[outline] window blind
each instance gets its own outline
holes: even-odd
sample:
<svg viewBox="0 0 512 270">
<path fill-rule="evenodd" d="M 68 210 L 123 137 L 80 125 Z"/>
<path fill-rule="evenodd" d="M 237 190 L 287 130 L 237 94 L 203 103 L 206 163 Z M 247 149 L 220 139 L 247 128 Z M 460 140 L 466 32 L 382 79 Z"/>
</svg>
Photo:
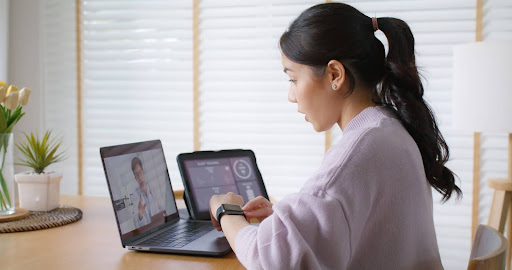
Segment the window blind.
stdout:
<svg viewBox="0 0 512 270">
<path fill-rule="evenodd" d="M 431 106 L 437 118 L 441 131 L 450 147 L 451 159 L 446 165 L 461 178 L 457 183 L 464 193 L 464 199 L 460 201 L 451 200 L 444 204 L 440 203 L 441 196 L 433 190 L 434 208 L 434 219 L 438 243 L 443 264 L 446 269 L 467 269 L 471 245 L 472 172 L 473 134 L 456 132 L 451 129 L 451 98 L 452 76 L 452 45 L 475 41 L 476 9 L 476 1 L 342 1 L 354 6 L 370 17 L 397 17 L 408 23 L 414 35 L 417 61 L 423 80 L 425 91 L 424 97 Z M 335 144 L 342 136 L 338 127 L 334 127 L 332 137 Z M 383 33 L 379 31 L 375 33 L 387 47 L 387 42 Z"/>
<path fill-rule="evenodd" d="M 64 139 L 61 149 L 66 151 L 66 160 L 50 166 L 49 170 L 63 172 L 63 179 L 60 185 L 62 194 L 76 194 L 78 177 L 77 138 L 77 101 L 76 91 L 77 87 L 76 64 L 76 32 L 75 1 L 43 0 L 40 4 L 40 25 L 41 63 L 41 81 L 43 102 L 42 111 L 44 122 L 41 126 L 52 131 L 53 136 L 60 136 Z M 39 131 L 42 135 L 43 131 Z"/>
<path fill-rule="evenodd" d="M 484 0 L 483 19 L 483 36 L 484 40 L 512 40 L 512 2 L 507 0 Z"/>
<path fill-rule="evenodd" d="M 82 53 L 83 103 L 84 195 L 109 195 L 99 153 L 99 147 L 161 138 L 173 188 L 183 188 L 177 165 L 176 154 L 193 150 L 192 91 L 192 2 L 188 0 L 164 1 L 108 1 L 84 0 L 82 8 Z"/>
<path fill-rule="evenodd" d="M 305 181 L 320 165 L 324 150 L 324 134 L 315 132 L 312 127 L 297 110 L 297 105 L 290 103 L 287 99 L 289 87 L 288 77 L 283 73 L 278 45 L 279 38 L 291 21 L 307 8 L 323 1 L 221 1 L 205 0 L 200 2 L 200 140 L 202 149 L 246 148 L 254 151 L 267 188 L 270 194 L 278 199 L 287 194 L 298 191 Z"/>
</svg>

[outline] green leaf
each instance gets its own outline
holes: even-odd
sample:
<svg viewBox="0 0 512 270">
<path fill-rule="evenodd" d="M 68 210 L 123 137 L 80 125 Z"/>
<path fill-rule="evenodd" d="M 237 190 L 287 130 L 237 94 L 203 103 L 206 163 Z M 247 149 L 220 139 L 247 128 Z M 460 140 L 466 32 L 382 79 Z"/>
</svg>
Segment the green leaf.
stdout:
<svg viewBox="0 0 512 270">
<path fill-rule="evenodd" d="M 3 110 L 4 109 L 0 110 L 0 132 L 3 132 L 7 127 L 5 111 Z M 0 106 L 0 107 L 4 107 L 2 106 Z"/>
<path fill-rule="evenodd" d="M 25 145 L 17 145 L 17 147 L 24 156 L 31 161 L 35 161 L 35 159 L 29 147 Z"/>
<path fill-rule="evenodd" d="M 7 210 L 7 206 L 5 204 L 3 195 L 1 191 L 0 192 L 0 210 L 5 211 L 3 210 Z"/>
<path fill-rule="evenodd" d="M 26 113 L 22 113 L 16 118 L 12 120 L 14 121 L 11 121 L 11 122 L 7 127 L 4 133 L 11 133 L 14 126 L 25 114 Z"/>
<path fill-rule="evenodd" d="M 51 133 L 52 132 L 47 131 L 44 136 L 41 145 L 45 146 L 47 144 L 49 137 Z"/>
<path fill-rule="evenodd" d="M 3 194 L 1 190 L 0 191 L 0 210 L 5 211 L 3 210 L 7 210 L 7 207 L 5 203 Z"/>
<path fill-rule="evenodd" d="M 19 163 L 17 164 L 33 168 L 36 173 L 44 171 L 45 168 L 54 163 L 59 162 L 65 159 L 63 152 L 58 152 L 62 142 L 62 138 L 60 137 L 56 139 L 51 138 L 51 131 L 47 131 L 44 135 L 42 139 L 40 139 L 39 135 L 35 135 L 32 133 L 29 135 L 25 134 L 25 142 L 16 145 L 19 150 L 24 157 L 23 159 L 19 159 Z"/>
<path fill-rule="evenodd" d="M 32 135 L 31 133 L 30 144 L 32 149 L 34 153 L 36 160 L 38 160 L 40 159 L 39 144 L 38 146 L 36 138 L 33 133 Z"/>
<path fill-rule="evenodd" d="M 1 136 L 0 135 L 3 148 L 0 149 L 0 150 L 4 150 L 2 152 L 2 160 L 0 168 L 0 171 L 3 170 L 5 163 L 6 156 L 8 144 L 9 136 L 5 134 L 2 135 L 4 136 Z"/>
<path fill-rule="evenodd" d="M 6 199 L 9 205 L 10 206 L 11 206 L 11 202 L 9 194 L 9 190 L 8 190 L 3 176 L 1 172 L 0 173 L 0 184 L 4 193 Z"/>
<path fill-rule="evenodd" d="M 46 132 L 44 136 L 43 140 L 41 144 L 42 149 L 41 150 L 41 154 L 42 152 L 44 157 L 45 156 L 46 158 L 48 151 L 49 146 L 50 148 L 51 141 L 49 144 L 48 141 L 50 134 L 50 132 Z"/>
<path fill-rule="evenodd" d="M 8 113 L 7 122 L 7 126 L 10 126 L 19 116 L 21 112 L 21 107 L 18 106 L 12 114 Z"/>
</svg>

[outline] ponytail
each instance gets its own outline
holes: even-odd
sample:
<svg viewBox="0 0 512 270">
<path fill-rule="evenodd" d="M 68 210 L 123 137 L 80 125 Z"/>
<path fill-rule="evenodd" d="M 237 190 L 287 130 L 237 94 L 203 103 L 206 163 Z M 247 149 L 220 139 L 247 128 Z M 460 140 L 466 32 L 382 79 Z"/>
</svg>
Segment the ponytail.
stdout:
<svg viewBox="0 0 512 270">
<path fill-rule="evenodd" d="M 365 88 L 372 88 L 372 97 L 375 103 L 389 107 L 397 116 L 416 143 L 421 154 L 427 180 L 432 187 L 443 195 L 443 201 L 447 201 L 455 191 L 460 198 L 462 192 L 455 184 L 455 174 L 444 165 L 449 160 L 449 149 L 439 129 L 432 111 L 423 99 L 424 90 L 416 67 L 414 49 L 414 38 L 408 25 L 402 20 L 385 17 L 373 20 L 350 5 L 339 3 L 327 3 L 314 6 L 304 11 L 298 18 L 293 21 L 289 28 L 281 37 L 279 43 L 282 53 L 294 62 L 309 66 L 319 74 L 323 73 L 329 60 L 337 60 L 343 64 L 350 81 L 348 95 L 352 93 L 356 85 L 361 85 Z M 388 38 L 389 48 L 387 57 L 382 43 L 374 35 L 374 29 L 380 29 Z"/>
<path fill-rule="evenodd" d="M 377 20 L 379 29 L 387 36 L 389 48 L 385 63 L 385 70 L 378 95 L 382 103 L 393 110 L 417 144 L 422 157 L 427 180 L 433 188 L 442 194 L 443 201 L 447 201 L 455 190 L 459 199 L 462 193 L 455 183 L 454 173 L 444 165 L 449 159 L 449 149 L 437 125 L 433 112 L 423 99 L 424 89 L 420 79 L 415 61 L 414 38 L 409 27 L 404 21 L 394 18 L 384 17 Z"/>
</svg>

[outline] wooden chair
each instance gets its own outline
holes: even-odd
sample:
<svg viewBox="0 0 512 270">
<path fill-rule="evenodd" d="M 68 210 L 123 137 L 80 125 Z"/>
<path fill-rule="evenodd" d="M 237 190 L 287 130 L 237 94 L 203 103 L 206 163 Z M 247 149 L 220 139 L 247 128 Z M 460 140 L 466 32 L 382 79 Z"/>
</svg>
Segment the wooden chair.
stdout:
<svg viewBox="0 0 512 270">
<path fill-rule="evenodd" d="M 476 232 L 471 252 L 468 270 L 504 270 L 506 265 L 507 239 L 503 236 L 504 235 L 488 225 L 479 225 Z"/>
<path fill-rule="evenodd" d="M 510 266 L 512 243 L 512 206 L 511 208 L 512 200 L 512 181 L 508 179 L 504 178 L 492 178 L 487 180 L 487 185 L 495 191 L 493 197 L 489 216 L 488 225 L 493 228 L 505 235 L 505 225 L 507 225 L 507 231 L 506 235 L 508 239 L 508 246 L 510 247 L 507 253 L 507 264 L 506 269 L 510 270 Z"/>
</svg>

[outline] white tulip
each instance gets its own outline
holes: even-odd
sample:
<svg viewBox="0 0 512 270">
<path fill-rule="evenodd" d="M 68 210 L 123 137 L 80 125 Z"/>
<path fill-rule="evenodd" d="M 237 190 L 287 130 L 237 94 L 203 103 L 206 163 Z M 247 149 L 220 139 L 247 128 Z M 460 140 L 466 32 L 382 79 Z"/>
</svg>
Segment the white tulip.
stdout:
<svg viewBox="0 0 512 270">
<path fill-rule="evenodd" d="M 23 106 L 27 105 L 28 103 L 31 92 L 31 90 L 27 88 L 24 88 L 20 90 L 19 95 L 19 104 Z M 0 98 L 1 96 L 1 90 L 0 92 Z"/>
<path fill-rule="evenodd" d="M 16 86 L 12 85 L 10 85 L 7 89 L 6 95 L 8 95 L 12 92 L 18 92 L 18 88 Z"/>
<path fill-rule="evenodd" d="M 4 101 L 6 96 L 6 91 L 7 91 L 6 87 L 2 86 L 0 86 L 0 103 Z"/>
<path fill-rule="evenodd" d="M 8 94 L 4 102 L 4 104 L 5 108 L 11 110 L 15 110 L 18 105 L 19 96 L 19 92 L 17 91 L 13 91 Z"/>
</svg>

